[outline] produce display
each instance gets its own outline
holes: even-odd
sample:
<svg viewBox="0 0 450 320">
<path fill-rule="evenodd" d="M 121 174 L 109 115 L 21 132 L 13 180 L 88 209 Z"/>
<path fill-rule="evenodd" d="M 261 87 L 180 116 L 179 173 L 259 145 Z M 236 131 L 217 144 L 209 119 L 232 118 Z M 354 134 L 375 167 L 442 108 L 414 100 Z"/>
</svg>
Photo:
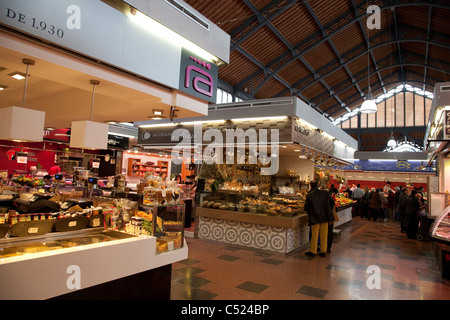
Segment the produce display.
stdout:
<svg viewBox="0 0 450 320">
<path fill-rule="evenodd" d="M 354 203 L 355 203 L 355 201 L 351 199 L 343 197 L 344 196 L 337 196 L 335 199 L 335 207 L 337 208 L 346 206 L 351 205 Z"/>
<path fill-rule="evenodd" d="M 43 180 L 36 177 L 33 178 L 31 175 L 19 175 L 21 176 L 16 176 L 12 178 L 12 181 L 15 183 L 22 185 L 31 186 L 36 187 L 45 185 Z"/>
<path fill-rule="evenodd" d="M 257 197 L 245 197 L 237 203 L 221 200 L 216 200 L 210 201 L 206 200 L 201 203 L 201 207 L 221 210 L 225 210 L 242 212 L 246 212 L 271 215 L 272 216 L 277 216 L 292 217 L 304 213 L 304 209 L 305 195 L 297 195 L 295 199 L 291 199 L 282 197 L 269 197 L 265 196 Z"/>
<path fill-rule="evenodd" d="M 153 205 L 159 205 L 180 204 L 182 195 L 182 190 L 178 187 L 176 181 L 164 181 L 159 177 L 148 176 L 141 184 L 144 184 L 143 191 L 143 204 L 152 206 Z"/>
</svg>

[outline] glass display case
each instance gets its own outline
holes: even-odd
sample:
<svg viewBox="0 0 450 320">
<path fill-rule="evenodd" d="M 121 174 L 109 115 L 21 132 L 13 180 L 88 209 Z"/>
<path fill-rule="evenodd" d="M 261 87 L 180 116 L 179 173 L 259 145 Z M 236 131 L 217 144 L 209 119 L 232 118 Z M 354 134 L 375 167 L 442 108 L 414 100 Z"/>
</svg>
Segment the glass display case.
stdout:
<svg viewBox="0 0 450 320">
<path fill-rule="evenodd" d="M 51 251 L 68 248 L 112 241 L 137 236 L 111 230 L 98 229 L 86 229 L 77 231 L 48 233 L 42 236 L 26 237 L 17 237 L 0 240 L 0 259 Z"/>
<path fill-rule="evenodd" d="M 431 237 L 434 241 L 443 243 L 449 245 L 450 245 L 450 206 L 448 206 L 437 218 L 431 228 Z"/>
<path fill-rule="evenodd" d="M 205 192 L 201 194 L 199 206 L 203 208 L 243 212 L 248 212 L 258 214 L 264 214 L 274 216 L 292 217 L 304 213 L 304 204 L 306 192 L 295 194 L 278 194 L 271 196 L 261 195 L 252 191 L 217 191 L 215 192 Z"/>
<path fill-rule="evenodd" d="M 157 238 L 157 253 L 162 253 L 183 247 L 184 241 L 184 230 L 185 208 L 184 204 L 174 204 L 171 205 L 142 206 L 141 209 L 127 227 L 130 233 L 136 233 L 152 235 Z"/>
</svg>

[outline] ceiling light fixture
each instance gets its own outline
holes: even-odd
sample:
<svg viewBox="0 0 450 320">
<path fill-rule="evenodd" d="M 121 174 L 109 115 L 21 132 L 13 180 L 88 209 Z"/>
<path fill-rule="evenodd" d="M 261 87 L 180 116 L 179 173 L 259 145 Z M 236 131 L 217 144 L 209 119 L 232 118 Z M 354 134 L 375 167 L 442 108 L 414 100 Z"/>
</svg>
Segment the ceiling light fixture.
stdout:
<svg viewBox="0 0 450 320">
<path fill-rule="evenodd" d="M 370 32 L 368 28 L 367 42 L 367 46 L 368 50 L 367 49 L 368 61 L 368 92 L 362 105 L 361 104 L 360 112 L 364 114 L 369 114 L 376 113 L 377 111 L 377 106 L 372 94 L 370 83 Z"/>
<path fill-rule="evenodd" d="M 164 113 L 162 112 L 164 111 L 160 110 L 153 109 L 153 114 L 156 115 L 161 115 Z"/>
<path fill-rule="evenodd" d="M 22 80 L 26 78 L 27 76 L 27 75 L 21 72 L 14 72 L 9 74 L 7 74 L 17 80 Z"/>
<path fill-rule="evenodd" d="M 8 88 L 8 86 L 2 85 L 0 85 L 0 91 L 4 90 L 4 89 Z"/>
<path fill-rule="evenodd" d="M 91 105 L 90 121 L 76 121 L 72 122 L 71 128 L 71 132 L 70 147 L 74 148 L 89 149 L 107 149 L 109 125 L 105 123 L 95 122 L 92 121 L 94 103 L 95 89 L 96 85 L 101 83 L 97 80 L 90 80 L 90 84 L 93 85 Z"/>
<path fill-rule="evenodd" d="M 25 80 L 22 103 L 22 107 L 13 106 L 0 109 L 0 139 L 5 140 L 28 141 L 39 142 L 43 141 L 43 137 L 45 120 L 45 112 L 31 109 L 25 108 L 26 95 L 28 82 L 29 70 L 30 65 L 34 65 L 36 61 L 25 58 L 21 62 L 26 65 L 26 74 L 22 74 Z"/>
</svg>

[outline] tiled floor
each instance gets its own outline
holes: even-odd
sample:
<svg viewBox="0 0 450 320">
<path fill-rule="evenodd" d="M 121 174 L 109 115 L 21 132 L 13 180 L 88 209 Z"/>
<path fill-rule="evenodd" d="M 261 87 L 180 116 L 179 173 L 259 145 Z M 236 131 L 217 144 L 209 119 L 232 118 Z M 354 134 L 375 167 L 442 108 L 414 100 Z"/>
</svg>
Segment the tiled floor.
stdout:
<svg viewBox="0 0 450 320">
<path fill-rule="evenodd" d="M 337 300 L 357 300 L 361 299 L 376 300 L 450 300 L 450 281 L 442 278 L 435 261 L 430 241 L 407 240 L 406 234 L 400 232 L 398 222 L 371 222 L 355 217 L 352 221 L 341 229 L 341 236 L 334 240 L 332 252 L 325 257 L 307 257 L 304 250 L 284 255 L 190 238 L 187 238 L 189 249 L 189 259 L 173 264 L 171 300 L 303 300 L 314 299 Z M 372 265 L 376 266 L 375 271 L 367 268 Z M 373 286 L 379 284 L 378 288 Z"/>
</svg>

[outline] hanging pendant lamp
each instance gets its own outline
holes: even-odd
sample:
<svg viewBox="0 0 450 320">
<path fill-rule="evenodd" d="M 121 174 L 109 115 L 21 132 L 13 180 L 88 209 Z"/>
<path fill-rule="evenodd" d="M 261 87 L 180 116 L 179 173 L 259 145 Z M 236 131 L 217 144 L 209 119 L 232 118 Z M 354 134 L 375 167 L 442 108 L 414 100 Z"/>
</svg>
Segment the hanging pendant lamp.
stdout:
<svg viewBox="0 0 450 320">
<path fill-rule="evenodd" d="M 373 97 L 370 85 L 370 33 L 368 29 L 367 42 L 367 46 L 368 50 L 367 52 L 368 58 L 367 63 L 368 61 L 368 92 L 366 96 L 365 95 L 365 100 L 361 106 L 360 111 L 361 113 L 368 114 L 376 113 L 377 111 L 377 106 L 375 101 Z"/>
<path fill-rule="evenodd" d="M 92 121 L 92 117 L 94 102 L 95 90 L 95 86 L 101 83 L 97 80 L 90 80 L 90 82 L 93 86 L 90 120 L 78 121 L 72 122 L 71 127 L 70 148 L 93 149 L 107 149 L 109 125 L 105 123 L 96 122 Z"/>
<path fill-rule="evenodd" d="M 397 144 L 396 140 L 395 140 L 393 135 L 391 135 L 390 139 L 387 144 L 387 146 L 391 148 L 395 148 L 397 145 Z"/>
<path fill-rule="evenodd" d="M 29 66 L 35 64 L 35 61 L 30 59 L 22 59 L 22 61 L 26 66 L 26 72 L 23 96 L 22 103 L 22 107 L 13 106 L 0 109 L 0 140 L 10 140 L 24 142 L 42 142 L 43 140 L 45 121 L 45 112 L 42 111 L 25 108 L 26 95 L 29 73 Z"/>
<path fill-rule="evenodd" d="M 361 104 L 360 112 L 366 114 L 376 113 L 377 111 L 377 106 L 375 101 L 373 98 L 371 90 L 369 85 L 368 95 L 367 93 L 366 98 L 362 105 Z"/>
</svg>

